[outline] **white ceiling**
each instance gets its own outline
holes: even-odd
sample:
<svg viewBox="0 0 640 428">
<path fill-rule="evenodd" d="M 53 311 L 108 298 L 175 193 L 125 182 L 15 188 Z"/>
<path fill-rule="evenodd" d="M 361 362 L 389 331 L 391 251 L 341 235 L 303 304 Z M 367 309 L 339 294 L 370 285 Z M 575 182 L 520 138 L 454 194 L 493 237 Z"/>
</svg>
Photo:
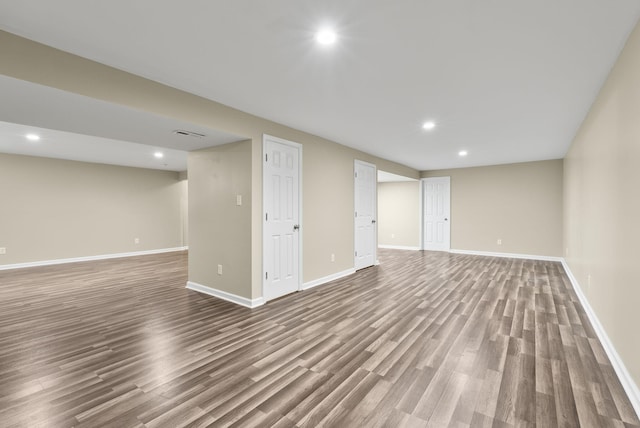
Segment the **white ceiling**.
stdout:
<svg viewBox="0 0 640 428">
<path fill-rule="evenodd" d="M 0 152 L 156 169 L 183 171 L 187 169 L 187 152 L 243 139 L 243 137 L 220 132 L 200 126 L 102 101 L 56 89 L 0 75 L 0 92 L 2 99 L 0 108 Z M 174 130 L 189 130 L 206 136 L 198 138 L 174 134 Z M 37 142 L 30 142 L 25 139 L 27 133 L 35 133 L 43 137 Z M 153 155 L 157 150 L 164 153 L 163 159 L 157 159 Z"/>
<path fill-rule="evenodd" d="M 156 1 L 152 0 L 89 2 L 85 0 L 0 0 L 0 28 L 8 31 L 214 100 L 222 103 L 422 170 L 562 158 L 640 14 L 640 0 L 313 0 Z M 328 48 L 314 44 L 313 33 L 324 24 L 334 26 L 340 35 L 337 45 Z M 431 118 L 439 125 L 431 133 L 421 129 L 422 122 Z M 465 149 L 470 155 L 459 159 L 457 151 Z"/>
<path fill-rule="evenodd" d="M 73 160 L 78 161 L 174 171 L 185 171 L 187 167 L 187 152 L 147 145 L 78 134 L 5 122 L 0 122 L 0 152 L 5 153 Z M 28 134 L 35 134 L 41 138 L 37 141 L 29 141 L 24 137 Z M 163 158 L 159 159 L 153 156 L 156 151 L 163 152 Z"/>
</svg>

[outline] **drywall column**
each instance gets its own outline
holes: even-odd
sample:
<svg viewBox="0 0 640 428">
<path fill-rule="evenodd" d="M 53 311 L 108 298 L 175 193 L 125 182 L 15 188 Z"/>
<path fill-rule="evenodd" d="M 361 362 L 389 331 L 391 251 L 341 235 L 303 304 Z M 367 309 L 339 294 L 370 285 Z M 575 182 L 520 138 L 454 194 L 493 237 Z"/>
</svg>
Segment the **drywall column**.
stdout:
<svg viewBox="0 0 640 428">
<path fill-rule="evenodd" d="M 252 226 L 251 228 L 252 202 L 251 158 L 252 148 L 251 141 L 242 141 L 189 153 L 188 163 L 189 185 L 189 241 L 190 245 L 189 266 L 189 281 L 196 284 L 246 299 L 253 299 L 251 284 Z M 243 200 L 238 206 L 238 196 Z"/>
</svg>

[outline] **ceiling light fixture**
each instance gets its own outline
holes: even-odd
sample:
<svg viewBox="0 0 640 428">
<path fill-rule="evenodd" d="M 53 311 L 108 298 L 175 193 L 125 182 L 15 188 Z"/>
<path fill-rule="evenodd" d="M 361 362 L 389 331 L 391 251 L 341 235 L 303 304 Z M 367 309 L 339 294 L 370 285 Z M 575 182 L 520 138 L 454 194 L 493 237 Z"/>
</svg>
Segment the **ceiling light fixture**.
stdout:
<svg viewBox="0 0 640 428">
<path fill-rule="evenodd" d="M 159 159 L 163 158 L 164 156 L 165 155 L 161 152 L 156 152 L 154 153 L 154 157 L 155 157 Z"/>
<path fill-rule="evenodd" d="M 458 152 L 458 155 L 462 157 L 467 156 L 468 152 L 466 150 L 462 150 Z"/>
<path fill-rule="evenodd" d="M 435 122 L 431 121 L 428 121 L 424 123 L 422 127 L 426 130 L 430 130 L 434 129 L 436 125 Z"/>
<path fill-rule="evenodd" d="M 331 29 L 322 29 L 316 33 L 315 38 L 318 43 L 324 45 L 329 45 L 334 44 L 337 40 L 337 34 Z"/>
<path fill-rule="evenodd" d="M 35 134 L 28 134 L 27 133 L 26 138 L 31 141 L 36 141 L 40 140 L 40 136 L 39 136 Z"/>
</svg>

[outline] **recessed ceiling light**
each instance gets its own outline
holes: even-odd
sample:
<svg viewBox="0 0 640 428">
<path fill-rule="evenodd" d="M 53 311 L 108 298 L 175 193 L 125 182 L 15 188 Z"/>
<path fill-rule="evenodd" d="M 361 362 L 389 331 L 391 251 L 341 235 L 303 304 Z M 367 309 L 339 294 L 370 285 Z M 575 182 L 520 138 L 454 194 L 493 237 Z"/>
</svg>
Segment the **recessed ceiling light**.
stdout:
<svg viewBox="0 0 640 428">
<path fill-rule="evenodd" d="M 319 31 L 316 34 L 315 38 L 318 43 L 324 45 L 330 45 L 335 43 L 337 39 L 337 34 L 331 29 L 323 29 Z"/>
<path fill-rule="evenodd" d="M 155 157 L 159 159 L 163 158 L 164 156 L 165 155 L 161 152 L 156 152 L 154 153 L 154 157 Z"/>
<path fill-rule="evenodd" d="M 468 152 L 466 150 L 462 150 L 458 152 L 458 155 L 462 157 L 467 156 Z"/>
<path fill-rule="evenodd" d="M 436 125 L 435 122 L 431 121 L 428 121 L 424 123 L 422 127 L 426 130 L 430 130 L 434 129 Z"/>
<path fill-rule="evenodd" d="M 35 134 L 28 134 L 27 133 L 26 138 L 31 141 L 36 141 L 40 140 L 40 136 L 39 136 Z"/>
</svg>

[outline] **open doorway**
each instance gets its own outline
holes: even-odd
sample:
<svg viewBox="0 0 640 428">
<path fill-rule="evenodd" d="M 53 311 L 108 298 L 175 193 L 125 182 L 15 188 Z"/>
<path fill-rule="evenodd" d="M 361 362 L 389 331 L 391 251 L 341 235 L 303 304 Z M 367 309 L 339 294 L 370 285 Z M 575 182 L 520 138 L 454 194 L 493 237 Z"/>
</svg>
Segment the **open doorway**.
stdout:
<svg viewBox="0 0 640 428">
<path fill-rule="evenodd" d="M 384 248 L 410 250 L 420 250 L 421 223 L 420 218 L 420 181 L 413 178 L 398 175 L 383 171 L 378 171 L 378 248 Z"/>
</svg>

